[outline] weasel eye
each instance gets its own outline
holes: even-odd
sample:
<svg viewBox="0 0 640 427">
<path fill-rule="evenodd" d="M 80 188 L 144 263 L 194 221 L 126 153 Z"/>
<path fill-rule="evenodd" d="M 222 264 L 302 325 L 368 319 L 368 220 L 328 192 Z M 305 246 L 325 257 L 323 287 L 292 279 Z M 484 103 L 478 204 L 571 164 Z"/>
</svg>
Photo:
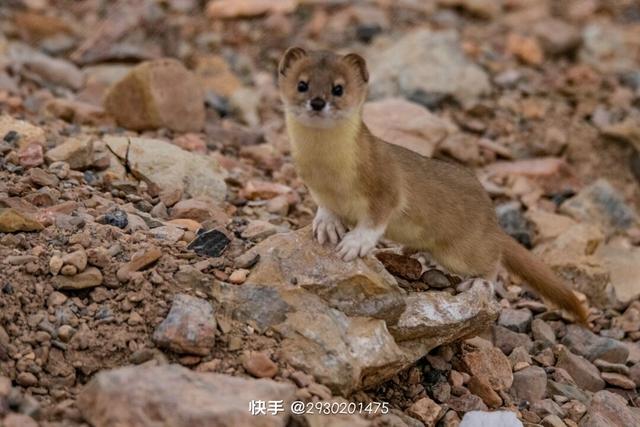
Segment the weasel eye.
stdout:
<svg viewBox="0 0 640 427">
<path fill-rule="evenodd" d="M 334 85 L 332 89 L 332 93 L 334 96 L 338 96 L 338 97 L 343 95 L 343 86 L 341 85 Z"/>
<path fill-rule="evenodd" d="M 308 83 L 307 83 L 303 81 L 299 81 L 298 83 L 297 90 L 300 92 L 306 92 L 308 89 Z"/>
</svg>

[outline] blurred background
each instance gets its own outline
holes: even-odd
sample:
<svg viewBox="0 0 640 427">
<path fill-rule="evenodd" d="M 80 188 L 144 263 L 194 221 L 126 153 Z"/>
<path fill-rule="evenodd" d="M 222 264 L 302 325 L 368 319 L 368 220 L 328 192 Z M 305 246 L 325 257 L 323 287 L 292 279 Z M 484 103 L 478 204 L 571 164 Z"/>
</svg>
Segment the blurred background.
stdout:
<svg viewBox="0 0 640 427">
<path fill-rule="evenodd" d="M 208 371 L 247 374 L 238 351 L 249 349 L 275 354 L 281 345 L 273 338 L 243 328 L 218 332 L 219 349 L 206 357 L 158 352 L 164 341 L 151 337 L 151 330 L 164 319 L 176 290 L 202 291 L 205 282 L 243 283 L 256 261 L 249 262 L 240 255 L 274 234 L 308 226 L 316 209 L 291 161 L 276 80 L 277 61 L 288 46 L 359 53 L 366 58 L 371 75 L 369 99 L 363 117 L 375 135 L 423 154 L 471 166 L 493 199 L 501 225 L 566 279 L 590 302 L 593 331 L 585 340 L 603 339 L 626 354 L 595 366 L 596 386 L 622 397 L 621 418 L 600 425 L 631 425 L 628 411 L 639 404 L 636 385 L 640 378 L 640 227 L 640 1 L 623 0 L 1 0 L 0 13 L 0 209 L 11 209 L 20 219 L 0 217 L 0 368 L 16 390 L 11 410 L 60 425 L 84 422 L 75 402 L 81 386 L 98 371 L 152 358 Z M 452 369 L 461 348 L 442 345 L 433 357 L 364 392 L 351 383 L 359 401 L 384 400 L 423 423 L 452 422 L 478 403 L 447 406 L 452 385 L 464 388 Z M 543 308 L 517 279 L 502 272 L 497 290 L 500 307 L 523 322 L 501 317 L 497 329 L 509 332 L 484 337 L 508 356 L 515 346 L 509 331 L 525 336 L 525 363 L 546 368 L 541 377 L 562 381 L 562 374 L 554 374 L 555 357 L 531 360 L 567 335 L 568 318 Z M 388 266 L 406 290 L 440 289 L 436 283 Z M 143 253 L 158 265 L 143 272 L 120 270 L 134 255 Z M 432 398 L 445 409 L 431 422 L 415 403 Z M 583 411 L 558 413 L 567 425 L 577 425 L 585 411 L 600 411 L 585 399 Z M 532 315 L 549 324 L 553 340 L 548 342 L 530 328 Z M 547 408 L 528 408 L 518 416 L 535 424 L 551 414 Z M 576 338 L 562 341 L 593 363 L 603 354 L 579 346 Z M 482 395 L 489 406 L 519 408 L 518 401 Z M 204 230 L 225 229 L 198 242 L 197 256 L 186 248 Z M 90 261 L 78 264 L 66 255 L 86 250 Z M 327 399 L 332 392 L 318 387 L 308 397 Z M 582 400 L 568 392 L 555 406 Z M 280 359 L 277 378 L 291 378 Z M 7 410 L 0 386 L 0 420 Z M 308 380 L 298 379 L 298 388 L 309 389 Z M 594 384 L 576 380 L 581 391 Z M 300 271 L 312 268 L 313 261 L 305 260 Z"/>
<path fill-rule="evenodd" d="M 563 1 L 496 0 L 354 1 L 287 0 L 191 1 L 90 1 L 6 0 L 1 7 L 2 110 L 6 112 L 59 118 L 72 125 L 109 125 L 108 119 L 117 116 L 104 102 L 106 89 L 138 63 L 160 57 L 176 58 L 196 76 L 206 104 L 205 144 L 224 153 L 226 141 L 218 141 L 210 128 L 240 126 L 282 153 L 282 123 L 274 72 L 279 56 L 290 45 L 358 52 L 367 57 L 372 74 L 371 99 L 399 97 L 425 107 L 455 126 L 455 138 L 443 138 L 443 129 L 416 131 L 423 153 L 447 156 L 476 167 L 501 159 L 561 156 L 570 162 L 579 178 L 607 177 L 638 207 L 633 175 L 638 176 L 637 136 L 639 71 L 638 67 L 640 6 L 634 1 L 567 0 Z M 556 193 L 577 188 L 556 188 Z"/>
</svg>

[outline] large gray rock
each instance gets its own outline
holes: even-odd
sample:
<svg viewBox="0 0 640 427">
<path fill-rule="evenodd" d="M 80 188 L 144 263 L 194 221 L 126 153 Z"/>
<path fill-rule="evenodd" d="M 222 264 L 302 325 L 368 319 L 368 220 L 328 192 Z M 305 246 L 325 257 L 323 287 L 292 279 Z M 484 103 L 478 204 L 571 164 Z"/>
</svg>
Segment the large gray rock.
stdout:
<svg viewBox="0 0 640 427">
<path fill-rule="evenodd" d="M 165 192 L 178 191 L 193 198 L 206 197 L 219 201 L 224 200 L 226 193 L 226 186 L 221 168 L 213 158 L 189 152 L 162 140 L 151 139 L 107 136 L 104 140 L 107 146 L 123 163 L 127 163 L 133 174 L 138 178 L 145 181 L 153 189 L 157 192 Z"/>
<path fill-rule="evenodd" d="M 313 241 L 310 227 L 296 231 L 273 236 L 263 241 L 246 254 L 247 259 L 260 255 L 260 260 L 241 287 L 216 282 L 211 290 L 213 297 L 219 301 L 221 309 L 239 320 L 253 323 L 260 331 L 271 327 L 283 337 L 280 358 L 293 366 L 310 374 L 338 394 L 347 395 L 355 391 L 380 384 L 428 353 L 433 348 L 480 332 L 497 318 L 497 305 L 492 298 L 492 287 L 480 280 L 466 292 L 455 296 L 442 292 L 433 292 L 409 294 L 399 288 L 395 280 L 375 257 L 371 256 L 346 263 L 336 257 L 334 248 L 322 246 Z"/>
<path fill-rule="evenodd" d="M 166 365 L 154 367 L 126 367 L 98 373 L 81 392 L 78 399 L 78 406 L 86 420 L 94 427 L 121 426 L 142 427 L 154 427 L 161 425 L 176 427 L 268 427 L 285 426 L 289 415 L 288 409 L 295 396 L 295 386 L 264 379 L 252 380 L 212 373 L 198 373 L 177 365 Z M 249 409 L 251 401 L 269 401 L 282 400 L 284 410 L 278 414 L 261 416 L 252 415 Z"/>
<path fill-rule="evenodd" d="M 377 97 L 401 95 L 407 97 L 425 95 L 449 95 L 466 104 L 474 101 L 480 96 L 489 92 L 491 88 L 488 77 L 484 70 L 467 58 L 461 48 L 458 34 L 453 31 L 435 32 L 421 28 L 404 36 L 381 51 L 377 48 L 376 54 L 371 56 L 371 82 L 372 96 Z"/>
<path fill-rule="evenodd" d="M 278 234 L 271 237 L 250 250 L 245 256 L 249 258 L 259 254 L 260 260 L 246 280 L 246 284 L 267 285 L 280 284 L 286 288 L 303 288 L 319 296 L 331 306 L 351 316 L 367 316 L 387 320 L 394 325 L 405 308 L 404 293 L 398 285 L 396 280 L 375 257 L 370 256 L 345 263 L 336 255 L 334 248 L 317 244 L 312 238 L 311 228 L 307 227 L 295 232 Z"/>
</svg>

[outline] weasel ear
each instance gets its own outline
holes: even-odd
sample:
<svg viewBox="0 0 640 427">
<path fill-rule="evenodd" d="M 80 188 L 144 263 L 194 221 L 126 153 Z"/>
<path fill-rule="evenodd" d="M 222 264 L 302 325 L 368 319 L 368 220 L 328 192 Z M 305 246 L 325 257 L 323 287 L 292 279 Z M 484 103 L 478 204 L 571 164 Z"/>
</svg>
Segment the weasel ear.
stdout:
<svg viewBox="0 0 640 427">
<path fill-rule="evenodd" d="M 307 52 L 303 48 L 299 47 L 289 47 L 285 52 L 281 59 L 278 68 L 278 73 L 284 76 L 287 69 L 296 61 L 306 56 Z"/>
<path fill-rule="evenodd" d="M 344 61 L 357 69 L 361 77 L 365 83 L 369 81 L 369 74 L 366 63 L 365 59 L 361 56 L 355 53 L 351 53 L 343 56 L 343 61 Z"/>
</svg>

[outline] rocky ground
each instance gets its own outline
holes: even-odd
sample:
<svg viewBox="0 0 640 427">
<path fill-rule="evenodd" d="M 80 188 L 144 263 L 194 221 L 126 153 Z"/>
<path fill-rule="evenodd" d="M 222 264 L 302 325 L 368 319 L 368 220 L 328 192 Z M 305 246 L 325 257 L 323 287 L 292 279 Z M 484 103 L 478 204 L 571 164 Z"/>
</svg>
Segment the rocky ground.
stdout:
<svg viewBox="0 0 640 427">
<path fill-rule="evenodd" d="M 640 6 L 635 0 L 419 0 L 346 2 L 338 0 L 132 0 L 120 1 L 6 0 L 0 6 L 0 426 L 164 425 L 179 426 L 455 426 L 472 410 L 508 410 L 527 426 L 640 426 L 640 222 Z M 590 305 L 590 330 L 575 326 L 567 315 L 544 304 L 517 279 L 502 271 L 496 284 L 452 275 L 432 263 L 426 253 L 406 256 L 388 241 L 372 256 L 346 264 L 312 240 L 309 225 L 315 208 L 292 165 L 275 80 L 277 57 L 291 44 L 358 52 L 368 58 L 372 91 L 363 116 L 375 134 L 424 154 L 472 166 L 495 202 L 501 225 L 573 285 Z M 363 408 L 362 415 L 293 415 L 288 403 L 305 402 Z M 251 416 L 249 401 L 284 401 L 277 415 Z"/>
</svg>

